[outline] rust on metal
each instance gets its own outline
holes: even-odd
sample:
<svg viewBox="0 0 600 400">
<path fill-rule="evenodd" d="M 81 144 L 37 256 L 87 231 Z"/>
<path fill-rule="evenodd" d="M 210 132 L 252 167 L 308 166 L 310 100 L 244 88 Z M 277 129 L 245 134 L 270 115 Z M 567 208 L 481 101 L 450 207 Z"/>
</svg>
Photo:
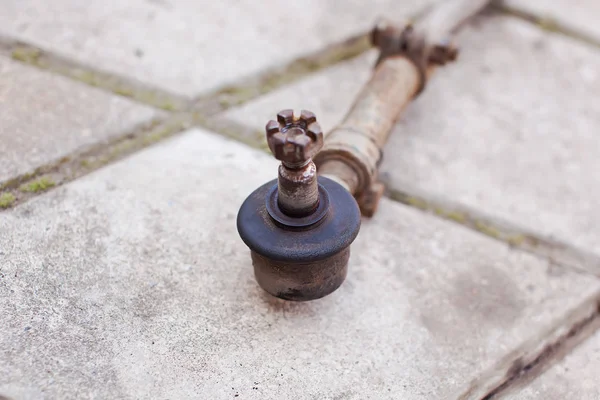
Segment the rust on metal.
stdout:
<svg viewBox="0 0 600 400">
<path fill-rule="evenodd" d="M 360 213 L 356 202 L 350 193 L 340 185 L 324 177 L 319 177 L 320 201 L 316 211 L 306 217 L 292 217 L 281 212 L 275 200 L 277 185 L 275 180 L 268 182 L 253 192 L 242 205 L 238 214 L 237 223 L 239 235 L 250 249 L 256 280 L 263 289 L 274 296 L 288 300 L 303 301 L 318 299 L 335 291 L 343 282 L 346 276 L 351 244 L 357 236 L 360 226 Z"/>
<path fill-rule="evenodd" d="M 318 195 L 317 170 L 312 158 L 323 146 L 323 136 L 321 128 L 312 112 L 303 109 L 299 116 L 295 116 L 293 110 L 287 109 L 278 113 L 276 121 L 269 121 L 266 126 L 267 142 L 275 158 L 282 162 L 279 168 L 278 181 L 278 196 L 279 206 L 283 212 L 291 216 L 303 216 L 308 215 L 316 209 L 319 201 Z"/>
<path fill-rule="evenodd" d="M 317 170 L 312 158 L 323 146 L 323 134 L 314 114 L 303 109 L 298 116 L 291 110 L 284 110 L 277 114 L 277 120 L 269 121 L 266 126 L 267 141 L 275 158 L 281 161 L 278 171 L 278 178 L 258 188 L 244 202 L 238 214 L 238 232 L 251 251 L 251 256 L 257 281 L 262 288 L 273 295 L 284 299 L 302 301 L 320 298 L 336 290 L 345 279 L 350 251 L 350 245 L 357 235 L 360 225 L 360 213 L 355 200 L 345 187 L 324 177 L 318 177 Z"/>
<path fill-rule="evenodd" d="M 428 78 L 436 68 L 456 59 L 458 50 L 450 38 L 454 31 L 472 16 L 489 4 L 490 0 L 447 0 L 436 7 L 417 24 L 407 23 L 398 27 L 386 21 L 380 21 L 372 31 L 371 38 L 373 45 L 379 48 L 380 52 L 373 74 L 360 93 L 341 123 L 328 134 L 322 151 L 314 157 L 320 175 L 326 176 L 340 183 L 355 196 L 363 215 L 373 216 L 385 188 L 377 179 L 377 171 L 382 158 L 383 148 L 396 121 L 406 106 L 424 89 Z"/>
<path fill-rule="evenodd" d="M 318 261 L 306 263 L 294 263 L 273 260 L 252 251 L 251 255 L 256 279 L 260 286 L 268 292 L 277 297 L 288 300 L 301 301 L 312 300 L 320 298 L 325 294 L 331 293 L 341 285 L 347 276 L 348 263 L 350 255 L 350 248 L 348 247 L 330 257 Z"/>
<path fill-rule="evenodd" d="M 420 76 L 415 64 L 405 57 L 395 57 L 387 59 L 378 65 L 370 81 L 366 84 L 342 122 L 328 134 L 323 149 L 315 158 L 319 173 L 330 178 L 342 180 L 357 200 L 363 214 L 369 216 L 373 215 L 383 191 L 383 186 L 377 182 L 377 170 L 382 157 L 382 149 L 397 118 L 403 109 L 417 92 L 420 84 Z"/>
</svg>

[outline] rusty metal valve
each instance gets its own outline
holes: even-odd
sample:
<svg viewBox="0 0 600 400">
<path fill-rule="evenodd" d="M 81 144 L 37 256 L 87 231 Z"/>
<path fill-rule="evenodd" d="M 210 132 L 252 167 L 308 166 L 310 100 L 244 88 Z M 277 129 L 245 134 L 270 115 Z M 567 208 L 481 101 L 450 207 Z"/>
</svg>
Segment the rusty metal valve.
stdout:
<svg viewBox="0 0 600 400">
<path fill-rule="evenodd" d="M 344 187 L 330 179 L 317 176 L 317 169 L 312 159 L 323 146 L 323 134 L 314 114 L 305 110 L 295 117 L 293 110 L 284 110 L 277 114 L 277 121 L 269 121 L 266 126 L 267 143 L 275 158 L 281 161 L 277 179 L 269 182 L 255 190 L 243 203 L 238 214 L 237 227 L 242 239 L 250 249 L 256 278 L 261 287 L 274 296 L 288 300 L 303 301 L 321 298 L 336 290 L 343 282 L 346 276 L 351 244 L 357 235 L 360 227 L 360 213 L 355 200 Z"/>
</svg>

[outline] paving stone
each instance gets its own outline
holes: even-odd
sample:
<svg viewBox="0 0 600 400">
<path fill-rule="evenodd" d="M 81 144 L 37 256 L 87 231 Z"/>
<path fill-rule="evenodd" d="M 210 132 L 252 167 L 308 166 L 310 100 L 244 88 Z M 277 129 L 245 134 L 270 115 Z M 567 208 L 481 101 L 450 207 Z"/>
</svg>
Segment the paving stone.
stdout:
<svg viewBox="0 0 600 400">
<path fill-rule="evenodd" d="M 561 362 L 555 365 L 519 392 L 507 395 L 505 399 L 522 400 L 532 400 L 536 399 L 553 400 L 575 399 L 580 400 L 595 400 L 600 399 L 600 383 L 598 379 L 598 371 L 600 371 L 600 333 L 596 333 L 593 337 L 589 339 Z"/>
<path fill-rule="evenodd" d="M 494 16 L 466 29 L 458 38 L 461 48 L 459 61 L 436 74 L 421 97 L 406 110 L 386 147 L 381 170 L 386 180 L 396 187 L 412 187 L 474 207 L 492 215 L 559 238 L 600 253 L 600 214 L 597 209 L 600 196 L 600 182 L 595 171 L 600 171 L 600 140 L 597 134 L 600 117 L 597 111 L 596 95 L 600 90 L 600 53 L 593 48 L 559 35 L 550 34 L 518 19 Z M 321 74 L 270 94 L 238 110 L 232 110 L 226 116 L 241 122 L 248 121 L 257 129 L 263 127 L 268 114 L 286 106 L 308 107 L 326 122 L 324 129 L 328 130 L 341 119 L 366 76 L 368 64 L 366 60 L 330 69 Z M 251 116 L 261 115 L 261 121 Z"/>
<path fill-rule="evenodd" d="M 0 247 L 0 316 L 0 394 L 17 398 L 235 398 L 354 399 L 455 399 L 475 377 L 543 328 L 555 323 L 566 311 L 600 289 L 598 282 L 590 277 L 548 268 L 547 263 L 459 226 L 385 199 L 376 217 L 365 221 L 353 250 L 349 278 L 336 293 L 315 302 L 293 304 L 269 297 L 255 283 L 247 249 L 236 233 L 235 216 L 242 201 L 255 187 L 276 176 L 276 162 L 265 154 L 204 131 L 193 130 L 34 199 L 0 215 Z"/>
<path fill-rule="evenodd" d="M 148 122 L 159 114 L 153 109 L 135 104 L 130 101 L 81 84 L 74 83 L 65 78 L 40 71 L 5 58 L 0 57 L 0 106 L 2 110 L 0 117 L 0 183 L 11 178 L 31 171 L 40 166 L 62 158 L 78 148 L 98 142 L 133 129 L 141 123 Z"/>
<path fill-rule="evenodd" d="M 276 117 L 277 112 L 283 109 L 290 108 L 296 110 L 306 109 L 314 112 L 323 130 L 327 132 L 340 122 L 349 109 L 364 83 L 368 80 L 377 56 L 376 50 L 372 50 L 352 60 L 344 62 L 313 75 L 303 80 L 298 83 L 270 93 L 256 100 L 222 114 L 219 118 L 233 120 L 240 124 L 254 128 L 257 132 L 257 137 L 265 143 L 264 127 L 267 121 Z"/>
<path fill-rule="evenodd" d="M 597 21 L 597 18 L 600 13 L 600 3 L 595 0 L 555 0 L 551 1 L 537 0 L 519 1 L 521 0 L 504 0 L 505 4 L 518 10 L 522 10 L 542 18 L 549 27 L 553 28 L 552 23 L 557 22 L 563 25 L 594 38 L 600 42 L 600 26 Z"/>
<path fill-rule="evenodd" d="M 600 139 L 597 134 L 600 121 L 595 98 L 600 89 L 600 54 L 596 49 L 559 35 L 548 34 L 527 23 L 507 18 L 495 18 L 463 32 L 459 39 L 463 47 L 460 62 L 437 75 L 426 92 L 410 109 L 391 137 L 382 168 L 397 185 L 412 184 L 434 193 L 484 210 L 488 213 L 570 242 L 600 254 L 600 214 L 597 208 L 600 195 L 600 181 L 594 171 L 600 171 Z"/>
<path fill-rule="evenodd" d="M 0 32 L 37 45 L 93 66 L 188 96 L 195 95 L 292 60 L 297 57 L 370 29 L 378 17 L 385 15 L 399 20 L 412 15 L 435 0 L 417 2 L 406 0 L 347 1 L 342 4 L 334 0 L 313 0 L 296 3 L 285 1 L 245 1 L 229 0 L 208 3 L 189 0 L 112 0 L 82 3 L 78 0 L 60 0 L 49 3 L 44 0 L 5 0 L 0 15 Z"/>
</svg>

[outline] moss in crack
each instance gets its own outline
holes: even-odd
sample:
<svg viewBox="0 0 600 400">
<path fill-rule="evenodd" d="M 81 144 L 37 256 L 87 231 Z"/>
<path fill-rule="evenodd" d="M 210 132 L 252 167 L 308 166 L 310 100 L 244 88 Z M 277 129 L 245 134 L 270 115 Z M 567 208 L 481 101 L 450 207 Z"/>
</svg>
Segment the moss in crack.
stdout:
<svg viewBox="0 0 600 400">
<path fill-rule="evenodd" d="M 6 192 L 1 194 L 0 195 L 0 209 L 5 209 L 10 207 L 16 200 L 15 196 L 11 193 L 10 192 Z"/>
<path fill-rule="evenodd" d="M 207 97 L 199 98 L 197 104 L 215 103 L 219 106 L 221 111 L 240 105 L 260 96 L 273 91 L 278 88 L 296 81 L 315 72 L 356 57 L 362 54 L 370 48 L 368 35 L 364 34 L 349 39 L 307 56 L 296 59 L 286 66 L 268 71 L 255 79 L 236 85 L 225 87 Z"/>
<path fill-rule="evenodd" d="M 33 181 L 24 184 L 19 187 L 19 191 L 26 192 L 35 193 L 44 191 L 51 188 L 57 184 L 53 180 L 47 177 L 41 177 Z"/>
<path fill-rule="evenodd" d="M 173 103 L 168 101 L 160 104 L 157 106 L 166 111 L 170 111 L 172 112 L 177 110 L 179 108 Z"/>
<path fill-rule="evenodd" d="M 151 89 L 137 87 L 135 83 L 130 83 L 123 79 L 103 72 L 98 72 L 81 67 L 74 67 L 54 64 L 51 69 L 57 71 L 61 74 L 84 83 L 90 86 L 99 87 L 121 96 L 134 99 L 146 104 L 160 108 L 166 111 L 176 111 L 181 108 L 185 108 L 185 101 L 174 96 Z"/>
<path fill-rule="evenodd" d="M 20 183 L 27 181 L 36 175 L 37 171 L 36 169 L 36 171 L 27 173 L 17 177 L 9 180 L 0 185 L 0 190 L 10 188 L 14 188 L 18 187 Z"/>
<path fill-rule="evenodd" d="M 149 145 L 157 142 L 169 136 L 180 129 L 180 126 L 166 126 L 163 128 L 155 131 L 146 136 L 142 140 L 144 145 Z"/>
<path fill-rule="evenodd" d="M 449 219 L 461 224 L 465 224 L 468 220 L 467 216 L 463 213 L 457 211 L 449 210 L 444 209 L 437 206 L 434 210 L 435 214 L 442 217 Z"/>
<path fill-rule="evenodd" d="M 548 17 L 543 17 L 539 19 L 538 18 L 537 23 L 541 29 L 548 31 L 548 32 L 559 33 L 561 32 L 561 29 L 558 23 L 555 19 Z"/>
<path fill-rule="evenodd" d="M 224 108 L 229 108 L 243 103 L 259 95 L 261 91 L 257 88 L 250 85 L 248 86 L 237 86 L 227 87 L 220 91 L 218 95 L 218 101 L 220 106 Z"/>
<path fill-rule="evenodd" d="M 93 72 L 88 70 L 77 70 L 72 73 L 73 77 L 91 86 L 99 86 L 99 79 L 97 75 Z"/>
<path fill-rule="evenodd" d="M 525 235 L 521 234 L 517 234 L 509 237 L 507 239 L 508 244 L 513 247 L 522 247 L 526 240 L 526 239 Z"/>
<path fill-rule="evenodd" d="M 430 207 L 429 206 L 426 201 L 417 197 L 407 196 L 403 199 L 406 204 L 407 204 L 422 210 L 426 210 Z"/>
<path fill-rule="evenodd" d="M 475 221 L 474 225 L 475 229 L 484 234 L 498 240 L 503 240 L 503 236 L 502 234 L 498 229 L 483 221 L 477 220 L 479 221 Z"/>
<path fill-rule="evenodd" d="M 26 46 L 18 46 L 13 49 L 11 56 L 14 60 L 29 64 L 37 65 L 41 56 L 41 50 L 34 48 Z"/>
<path fill-rule="evenodd" d="M 128 98 L 134 97 L 134 92 L 130 88 L 122 87 L 117 87 L 112 91 L 116 94 L 125 97 L 130 97 Z"/>
</svg>

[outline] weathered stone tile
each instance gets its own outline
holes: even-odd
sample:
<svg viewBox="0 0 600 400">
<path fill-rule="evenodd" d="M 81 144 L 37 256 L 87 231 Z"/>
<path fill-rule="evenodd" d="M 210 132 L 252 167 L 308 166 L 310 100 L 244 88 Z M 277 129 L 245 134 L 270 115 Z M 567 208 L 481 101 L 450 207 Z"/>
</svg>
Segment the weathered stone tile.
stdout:
<svg viewBox="0 0 600 400">
<path fill-rule="evenodd" d="M 597 134 L 600 115 L 597 111 L 596 95 L 600 90 L 600 54 L 595 49 L 559 35 L 548 34 L 527 23 L 507 18 L 494 18 L 463 32 L 459 38 L 462 48 L 460 61 L 436 75 L 427 90 L 408 111 L 391 137 L 381 169 L 395 185 L 409 184 L 486 211 L 491 214 L 600 253 L 600 214 L 597 209 L 600 196 L 600 181 L 596 178 L 600 167 L 600 139 Z"/>
<path fill-rule="evenodd" d="M 353 250 L 349 278 L 337 292 L 321 300 L 300 305 L 270 299 L 255 283 L 247 249 L 238 237 L 234 218 L 243 199 L 256 187 L 276 175 L 276 162 L 267 155 L 206 132 L 194 130 L 144 151 L 0 214 L 1 238 L 0 331 L 0 394 L 22 398 L 150 398 L 252 398 L 447 399 L 464 391 L 476 376 L 543 328 L 559 320 L 566 311 L 600 289 L 598 282 L 586 276 L 552 270 L 543 261 L 456 225 L 384 199 L 376 218 L 365 221 Z"/>
<path fill-rule="evenodd" d="M 0 57 L 0 106 L 2 110 L 0 117 L 0 183 L 11 178 L 31 171 L 50 162 L 55 161 L 84 146 L 99 142 L 123 133 L 159 115 L 156 111 L 148 107 L 137 105 L 121 97 L 110 95 L 99 90 L 75 83 L 65 78 L 47 73 Z"/>
<path fill-rule="evenodd" d="M 600 42 L 600 26 L 598 23 L 598 15 L 600 15 L 600 3 L 594 0 L 555 0 L 551 1 L 537 0 L 519 1 L 521 0 L 504 0 L 505 5 L 521 10 L 539 17 L 549 28 L 554 29 L 554 23 L 559 23 L 570 28 L 594 38 Z"/>
<path fill-rule="evenodd" d="M 559 35 L 552 35 L 515 18 L 495 17 L 482 20 L 459 35 L 461 55 L 455 64 L 442 69 L 435 75 L 421 97 L 407 109 L 385 148 L 382 175 L 394 187 L 416 187 L 430 193 L 482 210 L 486 213 L 556 237 L 600 253 L 600 213 L 597 209 L 600 196 L 600 182 L 597 178 L 600 167 L 600 140 L 597 134 L 600 116 L 597 111 L 596 95 L 600 90 L 600 54 L 595 49 Z M 225 116 L 261 129 L 274 112 L 283 107 L 308 107 L 325 122 L 324 127 L 328 131 L 340 120 L 368 75 L 369 61 L 344 64 L 268 95 L 239 109 L 232 110 Z"/>
<path fill-rule="evenodd" d="M 585 400 L 596 400 L 600 398 L 600 384 L 598 380 L 598 371 L 600 371 L 600 332 L 585 342 L 571 354 L 567 355 L 563 361 L 553 366 L 529 385 L 518 392 L 508 394 L 503 398 L 517 400 L 531 400 L 535 399 L 554 400 L 572 399 Z"/>
<path fill-rule="evenodd" d="M 276 0 L 258 2 L 229 0 L 209 3 L 190 0 L 109 0 L 101 2 L 81 2 L 77 0 L 60 0 L 49 3 L 44 0 L 6 0 L 0 15 L 0 32 L 73 58 L 81 62 L 187 96 L 191 96 L 216 88 L 275 66 L 281 65 L 305 54 L 370 29 L 378 17 L 385 16 L 397 19 L 407 18 L 434 1 L 378 0 L 367 2 L 356 0 L 346 2 L 314 0 L 298 3 Z"/>
</svg>

